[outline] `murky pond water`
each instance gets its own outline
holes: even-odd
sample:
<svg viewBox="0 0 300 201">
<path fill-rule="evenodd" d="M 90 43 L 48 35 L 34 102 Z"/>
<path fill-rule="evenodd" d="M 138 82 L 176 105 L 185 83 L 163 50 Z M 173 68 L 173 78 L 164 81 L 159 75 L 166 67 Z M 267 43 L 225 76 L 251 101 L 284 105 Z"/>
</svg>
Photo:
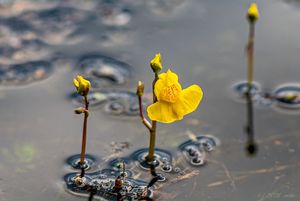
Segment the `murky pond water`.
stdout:
<svg viewBox="0 0 300 201">
<path fill-rule="evenodd" d="M 117 0 L 19 1 L 0 1 L 0 197 L 0 201 L 87 200 L 85 196 L 79 195 L 66 189 L 67 176 L 77 171 L 68 161 L 80 151 L 82 119 L 72 111 L 82 102 L 73 94 L 72 78 L 78 73 L 88 76 L 92 83 L 90 116 L 89 120 L 87 150 L 93 163 L 87 172 L 92 178 L 96 171 L 114 168 L 114 159 L 127 160 L 128 174 L 139 179 L 129 181 L 137 185 L 145 185 L 151 181 L 151 174 L 143 170 L 139 174 L 136 163 L 143 154 L 148 144 L 148 133 L 139 120 L 137 102 L 134 96 L 137 80 L 144 80 L 147 94 L 151 92 L 152 73 L 148 63 L 156 52 L 162 52 L 164 69 L 170 68 L 179 74 L 183 87 L 196 83 L 203 88 L 204 98 L 199 108 L 181 121 L 171 124 L 159 124 L 157 140 L 158 153 L 162 154 L 159 172 L 166 176 L 166 181 L 155 183 L 157 200 L 249 201 L 284 200 L 299 200 L 300 171 L 299 152 L 299 88 L 300 12 L 300 1 L 285 0 L 258 1 L 261 17 L 257 24 L 255 44 L 255 79 L 259 87 L 259 96 L 254 96 L 254 127 L 255 139 L 258 145 L 258 153 L 250 158 L 245 151 L 247 137 L 245 130 L 247 118 L 245 101 L 232 86 L 246 78 L 246 55 L 244 51 L 247 39 L 248 26 L 245 16 L 249 1 L 150 0 Z M 145 107 L 151 98 L 147 95 L 145 99 Z M 179 174 L 185 167 L 187 174 Z"/>
</svg>

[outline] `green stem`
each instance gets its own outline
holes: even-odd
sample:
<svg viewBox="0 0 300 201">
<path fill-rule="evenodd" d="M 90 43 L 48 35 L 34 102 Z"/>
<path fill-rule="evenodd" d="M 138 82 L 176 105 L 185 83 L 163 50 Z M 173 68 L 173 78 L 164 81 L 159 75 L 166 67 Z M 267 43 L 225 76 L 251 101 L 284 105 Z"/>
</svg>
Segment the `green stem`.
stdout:
<svg viewBox="0 0 300 201">
<path fill-rule="evenodd" d="M 156 121 L 152 121 L 150 132 L 150 140 L 149 145 L 148 156 L 146 158 L 148 162 L 153 162 L 154 160 L 155 145 L 156 133 L 156 127 L 157 123 Z M 155 77 L 152 84 L 153 98 L 153 103 L 155 103 L 157 102 L 157 98 L 154 92 L 155 83 L 157 82 L 158 78 L 158 73 L 155 73 Z"/>
<path fill-rule="evenodd" d="M 87 131 L 87 124 L 88 112 L 86 112 L 85 111 L 84 116 L 83 128 L 82 135 L 82 143 L 81 150 L 80 165 L 83 166 L 84 164 L 85 155 L 86 147 Z M 87 96 L 84 96 L 85 107 L 86 111 L 88 111 L 89 102 L 88 101 Z"/>
</svg>

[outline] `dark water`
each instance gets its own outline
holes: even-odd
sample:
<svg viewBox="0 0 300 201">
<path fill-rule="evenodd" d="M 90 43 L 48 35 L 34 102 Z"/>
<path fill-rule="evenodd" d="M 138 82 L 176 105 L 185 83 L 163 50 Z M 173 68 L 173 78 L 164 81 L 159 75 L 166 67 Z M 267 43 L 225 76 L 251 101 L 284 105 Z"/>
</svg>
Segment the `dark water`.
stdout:
<svg viewBox="0 0 300 201">
<path fill-rule="evenodd" d="M 23 1 L 1 1 L 0 34 L 0 87 L 0 201 L 86 200 L 86 198 L 71 194 L 65 190 L 64 176 L 74 171 L 65 161 L 69 157 L 79 153 L 81 136 L 82 118 L 72 112 L 78 103 L 72 94 L 75 90 L 71 79 L 79 72 L 85 71 L 96 82 L 94 92 L 96 105 L 92 108 L 89 120 L 87 152 L 99 159 L 94 169 L 102 169 L 109 155 L 116 153 L 115 157 L 127 157 L 137 150 L 148 146 L 148 134 L 136 114 L 136 103 L 132 97 L 138 79 L 145 82 L 146 92 L 150 92 L 151 83 L 153 78 L 148 63 L 156 52 L 162 52 L 164 69 L 170 68 L 179 74 L 183 88 L 197 82 L 204 90 L 204 99 L 197 111 L 187 116 L 184 120 L 171 124 L 159 124 L 157 142 L 157 147 L 168 151 L 178 158 L 184 155 L 178 147 L 193 134 L 213 135 L 222 142 L 213 152 L 208 153 L 205 165 L 200 167 L 185 166 L 193 171 L 188 179 L 182 179 L 177 176 L 169 177 L 168 181 L 160 184 L 158 200 L 248 201 L 287 200 L 299 200 L 299 140 L 299 113 L 293 109 L 281 109 L 276 104 L 266 107 L 254 106 L 255 138 L 259 148 L 258 153 L 255 157 L 248 157 L 245 152 L 246 136 L 244 129 L 246 122 L 246 105 L 232 89 L 232 85 L 246 78 L 246 55 L 244 50 L 246 45 L 248 28 L 245 16 L 249 1 L 155 0 L 151 1 L 117 0 L 112 1 L 72 0 L 66 1 L 34 1 L 27 3 Z M 257 1 L 262 16 L 256 27 L 255 52 L 255 80 L 260 84 L 262 92 L 271 92 L 283 84 L 299 82 L 300 16 L 300 1 L 274 1 Z M 84 68 L 83 64 L 93 65 L 102 62 L 103 69 Z M 118 152 L 115 148 L 122 142 L 129 142 L 130 146 Z"/>
</svg>

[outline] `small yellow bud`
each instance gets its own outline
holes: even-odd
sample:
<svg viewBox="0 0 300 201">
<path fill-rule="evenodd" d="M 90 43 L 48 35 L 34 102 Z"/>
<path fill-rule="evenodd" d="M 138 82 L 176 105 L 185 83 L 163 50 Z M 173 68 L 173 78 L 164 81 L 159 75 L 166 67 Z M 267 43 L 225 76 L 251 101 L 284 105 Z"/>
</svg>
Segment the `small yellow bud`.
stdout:
<svg viewBox="0 0 300 201">
<path fill-rule="evenodd" d="M 136 91 L 137 96 L 141 97 L 143 95 L 144 91 L 144 85 L 142 81 L 139 81 L 137 87 L 137 93 Z"/>
<path fill-rule="evenodd" d="M 257 4 L 256 3 L 252 3 L 249 8 L 248 11 L 247 15 L 247 19 L 248 19 L 250 23 L 255 23 L 259 18 L 259 12 L 257 6 Z"/>
<path fill-rule="evenodd" d="M 77 90 L 77 93 L 83 96 L 87 96 L 88 93 L 91 86 L 90 82 L 82 77 L 82 76 L 79 75 L 75 78 L 77 79 L 73 79 L 73 83 Z"/>
<path fill-rule="evenodd" d="M 161 70 L 162 70 L 161 58 L 161 54 L 159 53 L 157 54 L 156 54 L 154 58 L 151 60 L 150 65 L 152 69 L 155 73 L 157 73 Z"/>
</svg>

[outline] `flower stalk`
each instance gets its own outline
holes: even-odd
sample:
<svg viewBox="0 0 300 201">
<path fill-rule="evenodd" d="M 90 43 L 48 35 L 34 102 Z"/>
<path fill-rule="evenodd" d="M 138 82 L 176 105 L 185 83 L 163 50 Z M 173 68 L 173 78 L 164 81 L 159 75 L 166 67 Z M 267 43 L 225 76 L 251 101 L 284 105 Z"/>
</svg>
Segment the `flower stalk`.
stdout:
<svg viewBox="0 0 300 201">
<path fill-rule="evenodd" d="M 156 131 L 157 121 L 153 120 L 152 121 L 151 123 L 144 117 L 142 105 L 142 97 L 144 90 L 144 85 L 140 80 L 138 83 L 137 90 L 137 94 L 139 102 L 139 111 L 142 122 L 149 131 L 150 136 L 148 154 L 146 157 L 146 159 L 148 163 L 152 163 L 154 160 L 155 147 L 156 135 Z M 157 103 L 157 98 L 154 91 L 155 91 L 155 85 L 158 79 L 159 79 L 158 74 L 161 69 L 162 69 L 161 60 L 161 56 L 160 54 L 156 54 L 154 58 L 151 60 L 150 65 L 154 73 L 154 79 L 152 83 L 152 85 L 153 103 Z"/>
<path fill-rule="evenodd" d="M 253 63 L 254 57 L 254 41 L 255 31 L 255 27 L 254 23 L 249 23 L 249 32 L 247 50 L 248 61 L 247 64 L 247 74 L 248 92 L 250 93 L 253 81 L 253 74 L 254 72 L 253 67 L 254 61 Z"/>
<path fill-rule="evenodd" d="M 255 24 L 256 22 L 259 18 L 259 12 L 256 3 L 252 3 L 249 8 L 248 11 L 247 15 L 247 19 L 249 23 L 249 32 L 247 48 L 248 63 L 247 64 L 247 77 L 248 89 L 248 93 L 250 93 L 253 81 L 253 71 L 254 71 L 253 67 L 253 63 L 254 57 L 253 59 L 254 53 L 253 55 L 254 50 L 254 46 L 255 28 Z"/>
<path fill-rule="evenodd" d="M 155 143 L 156 137 L 156 131 L 157 121 L 152 120 L 152 122 L 150 132 L 150 140 L 149 145 L 148 156 L 146 158 L 148 162 L 153 162 L 154 160 Z M 155 103 L 157 102 L 157 98 L 154 92 L 154 88 L 156 83 L 158 79 L 158 74 L 159 73 L 155 72 L 155 77 L 152 84 L 153 103 Z"/>
<path fill-rule="evenodd" d="M 83 126 L 82 135 L 82 143 L 81 150 L 80 161 L 80 165 L 83 166 L 84 164 L 86 148 L 87 131 L 87 123 L 88 113 L 89 103 L 87 97 L 88 96 L 84 96 L 85 109 L 84 116 Z"/>
<path fill-rule="evenodd" d="M 254 61 L 254 49 L 255 27 L 255 23 L 259 18 L 259 14 L 257 6 L 255 3 L 252 3 L 249 8 L 248 10 L 247 17 L 249 24 L 249 32 L 247 48 L 247 57 L 248 61 L 247 64 L 247 85 L 248 85 L 246 94 L 247 104 L 247 124 L 246 129 L 248 140 L 247 144 L 246 149 L 249 155 L 253 155 L 257 152 L 257 148 L 254 137 L 254 131 L 253 110 L 253 105 L 252 101 L 251 92 L 253 84 L 253 75 L 254 67 L 253 69 Z"/>
<path fill-rule="evenodd" d="M 79 164 L 81 168 L 81 172 L 80 176 L 81 178 L 84 177 L 85 171 L 84 163 L 85 163 L 86 142 L 87 140 L 87 119 L 89 115 L 89 110 L 88 112 L 89 106 L 89 102 L 87 97 L 91 85 L 89 81 L 83 78 L 83 77 L 79 75 L 75 78 L 77 79 L 73 79 L 73 83 L 77 90 L 77 93 L 81 95 L 83 98 L 85 107 L 83 108 L 80 107 L 80 108 L 75 109 L 75 113 L 78 114 L 84 114 L 83 128 L 82 133 L 82 141 L 80 159 Z"/>
<path fill-rule="evenodd" d="M 144 117 L 142 103 L 142 97 L 144 89 L 144 86 L 142 82 L 140 80 L 138 83 L 137 90 L 137 94 L 139 102 L 139 111 L 140 117 L 142 122 L 149 131 L 150 136 L 149 145 L 148 154 L 146 157 L 147 162 L 151 163 L 152 162 L 154 161 L 155 143 L 156 139 L 156 129 L 157 121 L 153 121 L 152 119 L 151 123 Z M 158 74 L 157 72 L 153 72 L 155 73 L 155 77 L 152 84 L 153 103 L 155 103 L 157 102 L 157 98 L 154 92 L 154 88 L 155 84 L 158 79 Z"/>
</svg>

